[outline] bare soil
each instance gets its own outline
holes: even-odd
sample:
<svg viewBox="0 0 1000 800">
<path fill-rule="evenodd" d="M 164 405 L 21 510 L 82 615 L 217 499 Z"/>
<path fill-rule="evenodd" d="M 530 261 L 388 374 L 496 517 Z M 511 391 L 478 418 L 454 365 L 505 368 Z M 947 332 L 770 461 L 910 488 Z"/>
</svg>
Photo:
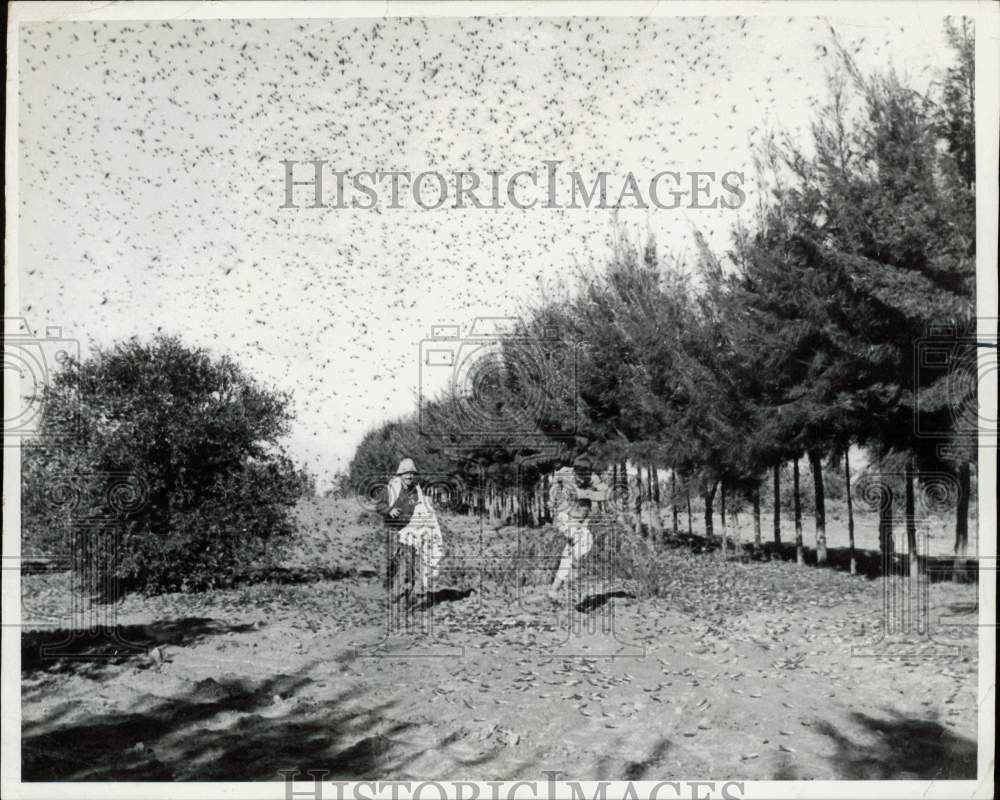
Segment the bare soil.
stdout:
<svg viewBox="0 0 1000 800">
<path fill-rule="evenodd" d="M 379 529 L 349 502 L 322 501 L 306 509 L 297 563 L 336 565 L 349 577 L 305 583 L 260 583 L 207 593 L 128 597 L 111 609 L 114 627 L 67 641 L 69 577 L 63 574 L 26 576 L 22 652 L 23 780 L 280 780 L 279 770 L 327 770 L 330 779 L 543 779 L 543 769 L 582 779 L 896 779 L 976 777 L 976 585 L 941 582 L 928 585 L 930 635 L 884 627 L 886 599 L 910 597 L 902 580 L 883 581 L 781 561 L 741 563 L 710 553 L 653 547 L 643 582 L 589 563 L 563 605 L 553 608 L 543 597 L 554 559 L 552 530 L 518 531 L 461 518 L 446 519 L 446 545 L 453 554 L 431 607 L 394 615 L 377 573 L 381 565 Z M 522 550 L 538 558 L 505 573 L 461 560 L 483 540 L 497 558 Z"/>
</svg>

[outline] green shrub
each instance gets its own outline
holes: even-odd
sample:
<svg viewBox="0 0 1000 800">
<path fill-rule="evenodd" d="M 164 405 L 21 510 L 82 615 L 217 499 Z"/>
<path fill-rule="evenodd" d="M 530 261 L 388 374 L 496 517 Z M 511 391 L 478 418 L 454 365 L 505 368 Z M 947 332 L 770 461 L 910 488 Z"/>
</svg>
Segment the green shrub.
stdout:
<svg viewBox="0 0 1000 800">
<path fill-rule="evenodd" d="M 287 396 L 262 387 L 229 358 L 213 358 L 205 350 L 186 347 L 175 337 L 157 336 L 148 345 L 134 339 L 94 353 L 85 361 L 67 364 L 54 377 L 44 396 L 42 428 L 62 424 L 70 407 L 79 414 L 74 440 L 54 448 L 28 447 L 24 449 L 23 502 L 25 547 L 55 554 L 68 548 L 72 567 L 89 575 L 95 590 L 117 581 L 119 589 L 151 592 L 201 589 L 234 584 L 243 570 L 276 559 L 293 534 L 292 508 L 310 486 L 308 477 L 294 466 L 278 444 L 291 420 Z"/>
</svg>

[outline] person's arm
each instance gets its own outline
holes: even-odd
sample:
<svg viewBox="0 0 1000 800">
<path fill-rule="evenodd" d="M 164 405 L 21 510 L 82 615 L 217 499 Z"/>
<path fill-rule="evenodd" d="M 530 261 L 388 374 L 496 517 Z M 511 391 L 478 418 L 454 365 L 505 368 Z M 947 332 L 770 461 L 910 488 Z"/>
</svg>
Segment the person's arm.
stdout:
<svg viewBox="0 0 1000 800">
<path fill-rule="evenodd" d="M 390 518 L 390 513 L 400 492 L 401 486 L 401 482 L 398 478 L 394 476 L 380 493 L 379 499 L 376 505 L 376 509 L 383 518 Z"/>
<path fill-rule="evenodd" d="M 387 516 L 388 512 L 392 505 L 390 500 L 388 487 L 382 487 L 379 491 L 378 497 L 375 508 L 378 514 L 382 516 L 383 518 Z"/>
<path fill-rule="evenodd" d="M 603 484 L 597 485 L 592 482 L 591 487 L 587 490 L 581 490 L 580 495 L 588 498 L 592 501 L 599 502 L 606 502 L 609 498 L 609 493 L 607 485 Z"/>
<path fill-rule="evenodd" d="M 433 513 L 434 511 L 433 507 L 427 495 L 423 493 L 422 488 L 418 482 L 416 485 L 418 500 L 424 504 L 424 506 L 429 512 Z"/>
<path fill-rule="evenodd" d="M 557 511 L 566 509 L 575 500 L 577 489 L 574 475 L 569 468 L 561 468 L 552 474 L 549 490 L 551 503 L 555 505 Z"/>
</svg>

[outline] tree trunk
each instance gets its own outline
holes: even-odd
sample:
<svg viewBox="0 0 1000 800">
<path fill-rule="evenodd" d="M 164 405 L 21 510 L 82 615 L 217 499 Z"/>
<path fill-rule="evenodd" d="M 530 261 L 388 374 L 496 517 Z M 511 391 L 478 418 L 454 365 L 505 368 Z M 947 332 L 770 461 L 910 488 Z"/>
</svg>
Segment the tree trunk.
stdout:
<svg viewBox="0 0 1000 800">
<path fill-rule="evenodd" d="M 812 472 L 814 488 L 816 539 L 817 564 L 824 564 L 827 560 L 827 552 L 825 506 L 825 493 L 823 477 L 821 456 L 817 451 L 813 451 L 808 454 Z"/>
<path fill-rule="evenodd" d="M 793 460 L 793 496 L 794 518 L 796 557 L 796 562 L 800 565 L 804 563 L 803 541 L 802 530 L 800 496 L 800 487 L 799 458 L 797 455 Z"/>
<path fill-rule="evenodd" d="M 611 482 L 612 492 L 615 492 L 619 486 L 618 473 L 618 465 L 613 463 L 612 467 L 612 471 Z"/>
<path fill-rule="evenodd" d="M 690 493 L 690 487 L 686 487 L 686 504 L 688 528 L 689 537 L 693 535 L 693 518 Z"/>
<path fill-rule="evenodd" d="M 845 450 L 844 457 L 845 479 L 847 507 L 849 544 L 850 572 L 853 576 L 857 572 L 857 568 L 855 550 L 855 538 L 853 508 L 851 489 L 851 477 L 848 452 Z"/>
<path fill-rule="evenodd" d="M 773 537 L 775 545 L 781 545 L 780 501 L 780 464 L 774 464 L 773 469 Z"/>
<path fill-rule="evenodd" d="M 970 464 L 966 461 L 959 465 L 958 472 L 959 492 L 957 500 L 956 519 L 956 535 L 954 551 L 955 555 L 953 570 L 955 580 L 966 580 L 966 561 L 968 542 L 968 518 L 971 496 L 971 487 Z"/>
<path fill-rule="evenodd" d="M 652 505 L 654 525 L 655 531 L 658 537 L 662 537 L 663 533 L 662 523 L 660 514 L 661 506 L 661 498 L 660 493 L 658 468 L 654 465 L 650 465 L 649 469 L 650 471 L 652 483 Z"/>
<path fill-rule="evenodd" d="M 919 556 L 917 543 L 914 488 L 914 471 L 912 459 L 907 462 L 905 469 L 905 524 L 907 540 L 907 546 L 909 553 L 909 571 L 911 583 L 909 598 L 916 589 L 919 576 Z"/>
<path fill-rule="evenodd" d="M 894 558 L 893 519 L 893 493 L 890 485 L 883 488 L 887 495 L 884 501 L 879 503 L 879 533 L 880 551 L 882 555 L 884 572 L 887 576 L 892 570 Z"/>
<path fill-rule="evenodd" d="M 721 541 L 723 558 L 727 555 L 728 546 L 726 524 L 726 487 L 725 480 L 722 480 L 720 486 L 720 501 L 721 523 Z"/>
<path fill-rule="evenodd" d="M 713 518 L 713 506 L 714 496 L 717 489 L 717 483 L 713 482 L 710 489 L 706 489 L 703 495 L 705 507 L 704 511 L 706 531 L 706 538 L 709 539 L 714 535 Z"/>
<path fill-rule="evenodd" d="M 721 523 L 724 530 L 726 526 L 726 485 L 724 479 L 720 485 L 720 501 Z"/>
<path fill-rule="evenodd" d="M 659 503 L 658 476 L 656 467 L 652 465 L 647 465 L 647 505 L 650 522 L 650 534 L 655 537 L 662 532 L 659 515 Z"/>
<path fill-rule="evenodd" d="M 646 502 L 641 465 L 636 464 L 636 477 L 635 490 L 637 495 L 633 500 L 633 507 L 635 511 L 635 517 L 633 520 L 636 534 L 643 535 L 645 530 L 642 520 L 644 511 L 646 506 Z"/>
<path fill-rule="evenodd" d="M 754 487 L 753 498 L 754 534 L 754 544 L 756 548 L 760 548 L 762 544 L 760 506 L 760 490 L 759 483 Z"/>
<path fill-rule="evenodd" d="M 672 516 L 673 532 L 676 536 L 678 532 L 678 513 L 679 511 L 676 496 L 676 474 L 675 470 L 671 469 L 671 494 Z"/>
</svg>

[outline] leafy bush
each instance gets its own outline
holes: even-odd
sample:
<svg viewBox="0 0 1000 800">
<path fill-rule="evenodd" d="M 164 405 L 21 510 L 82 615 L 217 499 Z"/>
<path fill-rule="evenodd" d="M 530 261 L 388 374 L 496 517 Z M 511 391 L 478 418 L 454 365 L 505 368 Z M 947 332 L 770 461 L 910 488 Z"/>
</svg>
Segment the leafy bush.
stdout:
<svg viewBox="0 0 1000 800">
<path fill-rule="evenodd" d="M 189 348 L 173 337 L 157 336 L 148 345 L 135 339 L 96 352 L 85 361 L 67 364 L 54 377 L 44 396 L 42 431 L 63 423 L 71 406 L 80 422 L 72 443 L 53 448 L 29 447 L 24 449 L 23 506 L 26 549 L 56 554 L 69 546 L 72 566 L 92 577 L 93 588 L 105 590 L 115 577 L 120 589 L 152 592 L 201 589 L 234 584 L 242 570 L 274 560 L 293 534 L 291 509 L 310 488 L 309 478 L 295 467 L 278 444 L 290 424 L 289 397 L 262 387 L 229 358 L 213 358 L 206 350 Z"/>
</svg>

